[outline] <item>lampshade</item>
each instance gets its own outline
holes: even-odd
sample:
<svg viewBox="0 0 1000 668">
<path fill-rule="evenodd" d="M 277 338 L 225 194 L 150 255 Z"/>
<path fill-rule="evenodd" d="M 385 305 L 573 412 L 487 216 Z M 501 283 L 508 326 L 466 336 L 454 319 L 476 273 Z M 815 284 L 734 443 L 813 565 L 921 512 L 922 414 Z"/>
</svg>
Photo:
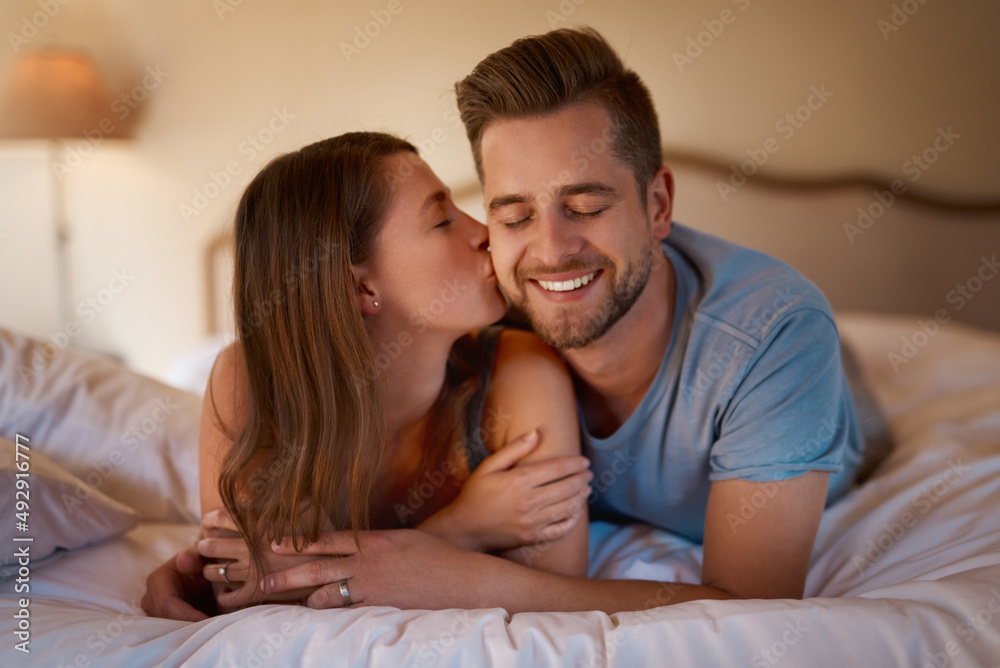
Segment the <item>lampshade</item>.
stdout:
<svg viewBox="0 0 1000 668">
<path fill-rule="evenodd" d="M 15 61 L 0 99 L 0 138 L 46 138 L 51 139 L 81 137 L 84 131 L 92 131 L 99 127 L 103 119 L 117 120 L 112 113 L 110 93 L 92 60 L 82 51 L 56 49 L 22 52 Z M 104 136 L 119 136 L 123 134 L 116 123 L 116 132 Z"/>
</svg>

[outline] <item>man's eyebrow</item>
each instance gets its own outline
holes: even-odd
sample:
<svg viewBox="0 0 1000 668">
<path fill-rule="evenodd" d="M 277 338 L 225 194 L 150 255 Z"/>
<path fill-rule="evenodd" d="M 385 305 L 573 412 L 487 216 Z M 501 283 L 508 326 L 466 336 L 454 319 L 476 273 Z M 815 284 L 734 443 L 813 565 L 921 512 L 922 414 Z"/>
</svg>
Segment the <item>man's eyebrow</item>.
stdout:
<svg viewBox="0 0 1000 668">
<path fill-rule="evenodd" d="M 609 196 L 616 196 L 619 194 L 617 190 L 609 185 L 599 182 L 583 182 L 585 183 L 563 185 L 559 190 L 558 197 L 568 197 L 576 195 L 583 195 L 587 194 Z"/>
<path fill-rule="evenodd" d="M 528 198 L 522 195 L 508 195 L 504 196 L 496 197 L 490 201 L 488 208 L 491 211 L 514 204 L 524 203 L 528 202 Z"/>
<path fill-rule="evenodd" d="M 439 190 L 429 195 L 424 202 L 419 212 L 422 213 L 430 206 L 435 203 L 445 202 L 448 194 L 443 190 Z"/>
<path fill-rule="evenodd" d="M 616 189 L 604 183 L 598 182 L 585 182 L 574 184 L 568 184 L 559 188 L 556 194 L 559 198 L 585 194 L 617 197 L 619 193 Z M 488 210 L 493 211 L 514 204 L 528 203 L 529 199 L 523 195 L 512 194 L 493 198 L 489 203 Z"/>
</svg>

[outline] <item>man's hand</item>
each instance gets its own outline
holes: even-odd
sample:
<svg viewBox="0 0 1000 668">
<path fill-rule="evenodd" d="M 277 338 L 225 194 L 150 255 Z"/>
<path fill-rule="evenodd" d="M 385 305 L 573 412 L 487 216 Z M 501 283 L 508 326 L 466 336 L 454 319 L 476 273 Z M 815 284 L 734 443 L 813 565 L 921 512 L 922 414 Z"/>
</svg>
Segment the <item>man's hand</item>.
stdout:
<svg viewBox="0 0 1000 668">
<path fill-rule="evenodd" d="M 147 615 L 191 622 L 201 621 L 218 612 L 213 594 L 211 582 L 203 577 L 202 572 L 204 561 L 197 553 L 191 550 L 183 550 L 166 561 L 147 577 L 147 589 L 141 601 L 142 608 Z"/>
<path fill-rule="evenodd" d="M 609 614 L 625 610 L 636 610 L 700 599 L 730 599 L 733 595 L 712 587 L 636 580 L 592 580 L 529 568 L 505 559 L 463 549 L 421 531 L 402 529 L 361 533 L 359 550 L 350 532 L 328 532 L 301 553 L 324 557 L 319 560 L 274 573 L 264 579 L 265 591 L 276 593 L 300 587 L 319 587 L 305 602 L 311 608 L 335 608 L 344 606 L 339 582 L 346 579 L 352 606 L 390 606 L 405 609 L 431 609 L 501 607 L 512 613 L 524 611 L 569 611 L 600 610 Z M 294 553 L 287 538 L 273 548 L 280 553 Z"/>
<path fill-rule="evenodd" d="M 463 486 L 457 499 L 421 524 L 418 528 L 471 550 L 482 551 L 512 548 L 557 540 L 571 530 L 583 516 L 579 511 L 590 492 L 589 482 L 594 475 L 588 470 L 589 460 L 581 456 L 557 457 L 519 464 L 539 443 L 539 432 L 533 431 L 514 440 L 483 460 Z"/>
<path fill-rule="evenodd" d="M 354 605 L 383 605 L 409 609 L 442 609 L 454 607 L 475 608 L 482 597 L 491 598 L 487 589 L 503 588 L 501 580 L 486 577 L 492 568 L 518 567 L 499 558 L 462 549 L 422 531 L 410 530 L 393 530 L 362 533 L 360 556 L 352 532 L 325 532 L 318 541 L 299 552 L 324 558 L 272 574 L 264 579 L 265 592 L 272 594 L 300 588 L 318 587 L 307 599 L 306 604 L 312 608 L 342 607 L 343 601 L 338 582 L 347 579 L 351 599 Z M 289 538 L 272 547 L 278 554 L 294 554 Z"/>
</svg>

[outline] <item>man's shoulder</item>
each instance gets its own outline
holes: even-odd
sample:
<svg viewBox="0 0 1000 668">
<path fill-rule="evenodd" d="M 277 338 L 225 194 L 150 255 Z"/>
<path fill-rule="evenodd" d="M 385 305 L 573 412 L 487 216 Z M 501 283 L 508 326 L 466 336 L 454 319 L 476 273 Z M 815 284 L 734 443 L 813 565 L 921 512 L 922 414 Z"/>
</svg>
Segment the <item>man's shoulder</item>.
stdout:
<svg viewBox="0 0 1000 668">
<path fill-rule="evenodd" d="M 664 243 L 668 253 L 674 253 L 687 265 L 678 271 L 688 271 L 690 308 L 697 322 L 713 328 L 726 330 L 753 345 L 762 341 L 781 323 L 796 314 L 812 319 L 818 317 L 833 321 L 832 309 L 823 293 L 801 273 L 783 261 L 761 252 L 676 223 Z"/>
</svg>

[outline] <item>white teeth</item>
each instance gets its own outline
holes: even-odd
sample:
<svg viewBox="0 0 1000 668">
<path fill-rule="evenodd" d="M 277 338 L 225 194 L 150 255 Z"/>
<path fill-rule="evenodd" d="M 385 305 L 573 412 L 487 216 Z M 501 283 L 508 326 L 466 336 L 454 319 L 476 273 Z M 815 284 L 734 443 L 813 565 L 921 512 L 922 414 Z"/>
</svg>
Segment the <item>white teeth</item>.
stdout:
<svg viewBox="0 0 1000 668">
<path fill-rule="evenodd" d="M 574 290 L 586 285 L 594 278 L 597 272 L 596 271 L 587 275 L 573 279 L 564 281 L 547 281 L 537 280 L 538 284 L 546 291 L 562 292 Z"/>
</svg>

